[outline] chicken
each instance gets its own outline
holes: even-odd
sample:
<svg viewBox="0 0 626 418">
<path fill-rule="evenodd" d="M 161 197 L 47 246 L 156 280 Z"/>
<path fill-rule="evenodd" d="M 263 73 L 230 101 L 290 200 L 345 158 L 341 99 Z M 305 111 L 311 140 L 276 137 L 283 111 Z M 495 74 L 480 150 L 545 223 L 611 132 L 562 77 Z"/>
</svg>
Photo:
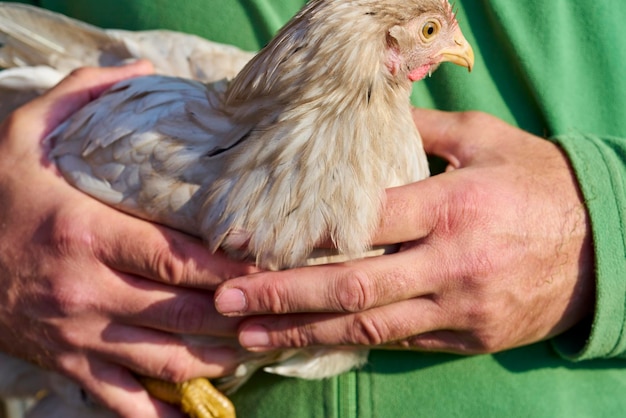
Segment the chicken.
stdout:
<svg viewBox="0 0 626 418">
<path fill-rule="evenodd" d="M 229 45 L 215 43 L 193 35 L 164 30 L 138 31 L 104 30 L 47 10 L 17 3 L 0 3 L 0 68 L 12 68 L 0 73 L 0 120 L 17 107 L 55 85 L 72 70 L 84 66 L 108 66 L 117 65 L 133 59 L 144 58 L 152 62 L 158 74 L 189 78 L 205 82 L 234 77 L 255 54 Z"/>
<path fill-rule="evenodd" d="M 187 79 L 158 75 L 123 81 L 71 117 L 50 135 L 51 155 L 67 180 L 84 192 L 123 211 L 203 237 L 210 251 L 224 250 L 233 257 L 255 261 L 262 268 L 279 269 L 364 256 L 370 251 L 372 235 L 380 221 L 385 189 L 428 177 L 427 161 L 410 111 L 409 98 L 412 83 L 425 77 L 446 60 L 471 69 L 475 58 L 460 29 L 448 0 L 312 0 L 232 79 L 205 84 Z M 236 374 L 215 382 L 221 390 L 234 390 L 261 366 L 274 373 L 305 378 L 325 378 L 364 364 L 368 351 L 361 349 L 309 349 L 259 354 L 257 358 L 240 366 Z M 222 412 L 211 412 L 212 399 L 196 399 L 204 391 L 215 397 L 206 379 L 178 386 L 174 394 L 158 395 L 166 383 L 143 379 L 149 391 L 160 398 L 182 403 L 186 412 L 199 417 L 219 417 Z M 336 248 L 332 254 L 315 247 L 330 240 Z"/>
</svg>

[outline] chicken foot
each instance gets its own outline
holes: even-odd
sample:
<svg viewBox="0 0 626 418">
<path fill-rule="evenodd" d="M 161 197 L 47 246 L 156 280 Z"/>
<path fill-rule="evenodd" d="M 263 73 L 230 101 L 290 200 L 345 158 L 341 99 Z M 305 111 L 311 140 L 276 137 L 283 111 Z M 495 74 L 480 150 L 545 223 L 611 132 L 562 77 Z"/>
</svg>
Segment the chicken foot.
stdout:
<svg viewBox="0 0 626 418">
<path fill-rule="evenodd" d="M 196 378 L 177 384 L 146 377 L 141 377 L 140 380 L 148 392 L 153 396 L 158 399 L 171 404 L 179 405 L 184 413 L 189 415 L 192 418 L 235 418 L 236 416 L 234 407 L 231 401 L 211 384 L 207 378 Z"/>
</svg>

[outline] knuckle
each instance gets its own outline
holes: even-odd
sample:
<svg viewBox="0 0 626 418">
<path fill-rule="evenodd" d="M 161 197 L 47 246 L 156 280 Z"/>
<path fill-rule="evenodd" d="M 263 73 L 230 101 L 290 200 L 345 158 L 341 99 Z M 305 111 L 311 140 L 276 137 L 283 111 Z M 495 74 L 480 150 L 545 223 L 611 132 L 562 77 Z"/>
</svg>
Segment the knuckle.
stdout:
<svg viewBox="0 0 626 418">
<path fill-rule="evenodd" d="M 192 371 L 193 367 L 192 361 L 180 349 L 175 349 L 169 356 L 158 374 L 158 378 L 168 382 L 181 383 L 190 379 L 193 375 Z"/>
<path fill-rule="evenodd" d="M 459 112 L 460 123 L 474 125 L 482 127 L 492 122 L 494 118 L 490 115 L 486 113 L 481 111 L 476 111 L 475 110 L 471 111 Z"/>
<path fill-rule="evenodd" d="M 483 301 L 479 303 L 473 303 L 470 307 L 465 310 L 465 316 L 468 326 L 468 331 L 464 332 L 465 350 L 463 351 L 473 354 L 485 354 L 497 352 L 503 349 L 506 341 L 506 337 L 501 331 L 501 315 L 497 314 L 506 311 L 503 307 L 498 304 Z"/>
<path fill-rule="evenodd" d="M 280 347 L 301 348 L 318 343 L 315 326 L 305 323 L 301 323 L 291 318 L 285 317 L 276 320 L 268 330 L 268 334 L 270 346 L 275 347 Z"/>
<path fill-rule="evenodd" d="M 92 297 L 89 292 L 84 291 L 77 282 L 77 280 L 73 280 L 69 277 L 61 277 L 57 279 L 51 278 L 49 288 L 44 297 L 44 303 L 38 304 L 37 309 L 41 309 L 40 314 L 64 317 L 78 317 L 85 312 L 89 310 L 93 305 Z"/>
<path fill-rule="evenodd" d="M 480 180 L 470 179 L 458 187 L 460 188 L 456 190 L 450 196 L 451 207 L 457 209 L 455 213 L 459 216 L 455 220 L 455 224 L 466 225 L 475 222 L 480 219 L 480 215 L 484 215 L 485 209 L 484 205 L 490 196 L 486 195 L 484 183 L 483 185 Z"/>
<path fill-rule="evenodd" d="M 59 215 L 53 220 L 53 224 L 49 236 L 51 247 L 55 249 L 59 254 L 66 255 L 87 249 L 91 249 L 94 242 L 94 238 L 90 227 L 80 220 L 72 216 Z"/>
<path fill-rule="evenodd" d="M 463 310 L 463 318 L 465 318 L 465 324 L 468 329 L 476 330 L 489 328 L 492 324 L 494 316 L 495 316 L 491 309 L 489 301 L 482 297 L 477 292 L 477 296 L 470 301 L 466 301 Z"/>
<path fill-rule="evenodd" d="M 474 324 L 474 327 L 483 327 L 488 322 L 489 314 L 486 308 L 482 303 L 478 302 L 479 303 L 470 303 L 470 307 L 466 308 L 464 317 L 469 324 Z"/>
<path fill-rule="evenodd" d="M 0 130 L 2 137 L 7 137 L 9 132 L 12 132 L 15 127 L 19 126 L 21 120 L 25 120 L 27 116 L 26 114 L 27 112 L 23 110 L 23 107 L 19 107 L 9 114 L 5 118 L 2 122 Z"/>
<path fill-rule="evenodd" d="M 468 261 L 468 264 L 475 277 L 489 280 L 497 269 L 497 261 L 492 254 L 499 254 L 499 252 L 495 252 L 487 246 L 481 246 L 475 249 Z"/>
<path fill-rule="evenodd" d="M 191 296 L 188 297 L 182 296 L 174 299 L 163 312 L 165 316 L 164 322 L 168 328 L 180 333 L 200 333 L 204 328 L 204 319 L 206 315 L 205 303 L 201 303 Z"/>
<path fill-rule="evenodd" d="M 501 271 L 506 271 L 508 260 L 506 251 L 489 243 L 480 243 L 480 245 L 473 245 L 464 253 L 456 267 L 456 271 L 457 277 L 463 278 L 460 282 L 463 290 L 468 293 L 470 292 L 486 304 L 498 296 L 503 284 Z"/>
<path fill-rule="evenodd" d="M 336 298 L 339 309 L 345 312 L 356 313 L 361 312 L 374 306 L 374 289 L 372 289 L 372 282 L 367 274 L 361 270 L 351 270 L 338 278 L 336 289 Z"/>
<path fill-rule="evenodd" d="M 47 290 L 42 296 L 46 299 L 47 304 L 38 304 L 44 306 L 52 312 L 56 312 L 66 316 L 76 316 L 93 305 L 97 295 L 85 290 L 84 285 L 85 281 L 79 279 L 81 274 L 86 274 L 83 269 L 77 269 L 77 265 L 88 263 L 90 259 L 94 258 L 93 247 L 94 239 L 90 230 L 81 223 L 72 221 L 69 217 L 60 216 L 53 220 L 51 227 L 46 231 L 38 231 L 37 240 L 48 248 L 58 260 L 72 260 L 71 264 L 62 263 L 53 269 L 45 268 L 39 273 L 46 276 Z"/>
<path fill-rule="evenodd" d="M 419 334 L 408 338 L 399 344 L 404 348 L 417 349 L 423 351 L 445 351 L 457 353 L 465 353 L 465 343 L 457 331 L 440 330 L 442 331 L 433 331 Z"/>
<path fill-rule="evenodd" d="M 279 314 L 286 313 L 289 311 L 287 290 L 275 282 L 270 281 L 270 282 L 265 283 L 260 287 L 258 295 L 259 295 L 258 303 L 260 304 L 259 310 L 268 313 Z"/>
<path fill-rule="evenodd" d="M 384 324 L 371 315 L 367 314 L 358 314 L 354 316 L 352 327 L 350 327 L 349 337 L 351 343 L 359 345 L 370 346 L 375 346 L 385 343 L 388 339 L 387 337 L 388 333 L 384 326 Z"/>
<path fill-rule="evenodd" d="M 65 316 L 77 316 L 86 310 L 87 302 L 83 300 L 83 298 L 75 296 L 75 292 L 67 288 L 62 289 L 62 290 L 55 292 L 54 299 L 57 311 L 61 314 Z"/>
<path fill-rule="evenodd" d="M 501 351 L 504 347 L 501 339 L 494 333 L 480 332 L 482 333 L 475 333 L 470 337 L 467 338 L 468 342 L 466 345 L 465 352 L 475 355 L 490 354 Z"/>
<path fill-rule="evenodd" d="M 167 283 L 174 285 L 179 285 L 183 284 L 185 276 L 185 266 L 175 257 L 170 248 L 164 246 L 160 246 L 153 251 L 152 270 L 156 272 L 161 279 Z"/>
<path fill-rule="evenodd" d="M 94 67 L 86 66 L 84 67 L 76 68 L 69 73 L 68 78 L 77 79 L 89 79 L 93 78 L 96 74 L 97 69 Z"/>
<path fill-rule="evenodd" d="M 484 199 L 481 185 L 469 179 L 446 195 L 437 206 L 437 215 L 436 213 L 437 224 L 435 229 L 437 233 L 444 236 L 457 235 L 459 231 L 473 224 L 478 222 L 485 216 Z"/>
<path fill-rule="evenodd" d="M 488 345 L 488 341 L 483 340 L 482 337 L 473 332 L 442 330 L 444 331 L 434 331 L 418 335 L 410 338 L 400 346 L 427 351 L 443 351 L 465 355 L 474 355 L 489 354 L 493 352 Z"/>
<path fill-rule="evenodd" d="M 301 348 L 306 347 L 313 344 L 312 332 L 311 328 L 306 325 L 302 327 L 296 327 L 289 329 L 284 333 L 279 334 L 274 337 L 276 343 L 281 346 L 286 346 L 296 348 Z"/>
<path fill-rule="evenodd" d="M 82 361 L 78 356 L 74 355 L 65 354 L 55 355 L 55 368 L 62 372 L 75 378 L 78 370 L 81 370 L 83 366 Z"/>
<path fill-rule="evenodd" d="M 468 252 L 465 256 L 461 265 L 462 271 L 459 271 L 459 277 L 463 277 L 462 284 L 465 291 L 477 294 L 483 294 L 492 282 L 495 269 L 494 262 L 489 253 L 481 249 L 476 249 L 472 252 Z"/>
<path fill-rule="evenodd" d="M 48 338 L 48 343 L 54 352 L 61 353 L 80 353 L 88 351 L 94 346 L 98 344 L 95 340 L 94 335 L 94 330 L 87 326 L 73 325 L 62 325 L 55 321 L 49 321 L 45 327 Z"/>
</svg>

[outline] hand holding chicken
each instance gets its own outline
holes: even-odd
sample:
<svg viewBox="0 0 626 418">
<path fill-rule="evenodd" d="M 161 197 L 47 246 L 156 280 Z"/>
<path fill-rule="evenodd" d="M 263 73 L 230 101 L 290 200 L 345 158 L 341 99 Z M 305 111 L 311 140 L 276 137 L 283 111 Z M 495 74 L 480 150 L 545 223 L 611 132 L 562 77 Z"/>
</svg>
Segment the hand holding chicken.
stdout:
<svg viewBox="0 0 626 418">
<path fill-rule="evenodd" d="M 216 308 L 231 317 L 248 317 L 240 328 L 240 342 L 249 349 L 259 352 L 270 350 L 323 345 L 358 345 L 457 353 L 467 355 L 499 352 L 554 337 L 570 329 L 593 311 L 594 301 L 593 251 L 589 221 L 580 191 L 563 151 L 553 143 L 509 125 L 495 117 L 476 112 L 456 113 L 415 109 L 414 114 L 428 154 L 440 156 L 450 162 L 447 172 L 415 183 L 387 190 L 387 202 L 382 224 L 374 239 L 376 243 L 404 242 L 400 251 L 394 254 L 346 263 L 275 272 L 264 272 L 233 279 L 221 285 L 216 294 Z"/>
<path fill-rule="evenodd" d="M 56 164 L 70 182 L 83 191 L 119 209 L 202 237 L 213 252 L 221 248 L 236 258 L 251 259 L 263 268 L 282 269 L 304 265 L 317 245 L 330 240 L 345 257 L 353 258 L 365 255 L 379 224 L 385 188 L 420 180 L 428 175 L 426 158 L 411 115 L 408 98 L 412 82 L 425 77 L 445 60 L 472 68 L 473 55 L 458 26 L 450 5 L 445 0 L 379 1 L 312 0 L 234 79 L 206 85 L 188 80 L 160 76 L 144 77 L 120 83 L 57 128 L 50 137 Z M 226 388 L 236 388 L 247 375 L 261 365 L 288 360 L 269 369 L 282 374 L 318 378 L 340 373 L 362 363 L 367 352 L 313 349 L 306 352 L 273 352 L 225 383 Z M 196 403 L 188 411 L 199 416 L 218 416 L 211 412 Z M 299 373 L 303 363 L 320 362 L 306 376 Z"/>
</svg>

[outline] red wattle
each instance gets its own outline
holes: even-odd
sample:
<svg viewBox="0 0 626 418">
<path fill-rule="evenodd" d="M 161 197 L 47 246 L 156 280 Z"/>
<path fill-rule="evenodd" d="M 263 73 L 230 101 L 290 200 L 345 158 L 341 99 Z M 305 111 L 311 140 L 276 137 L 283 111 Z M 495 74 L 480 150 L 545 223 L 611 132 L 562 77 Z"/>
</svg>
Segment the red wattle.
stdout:
<svg viewBox="0 0 626 418">
<path fill-rule="evenodd" d="M 429 73 L 432 66 L 429 64 L 427 64 L 414 69 L 410 72 L 408 76 L 411 81 L 413 82 L 418 81 L 426 77 Z"/>
</svg>

